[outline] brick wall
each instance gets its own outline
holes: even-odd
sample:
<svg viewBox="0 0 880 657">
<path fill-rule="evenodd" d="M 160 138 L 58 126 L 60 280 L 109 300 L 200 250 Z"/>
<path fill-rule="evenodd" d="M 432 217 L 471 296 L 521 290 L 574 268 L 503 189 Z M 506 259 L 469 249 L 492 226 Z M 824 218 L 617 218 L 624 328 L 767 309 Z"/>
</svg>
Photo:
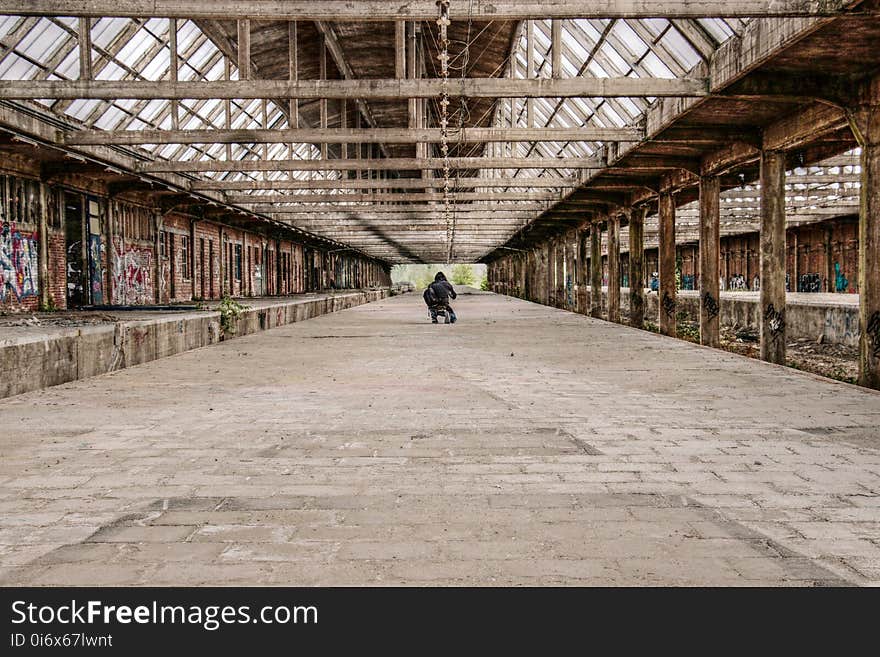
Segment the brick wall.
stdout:
<svg viewBox="0 0 880 657">
<path fill-rule="evenodd" d="M 48 258 L 49 270 L 48 292 L 50 301 L 57 309 L 67 309 L 66 241 L 63 230 L 50 230 L 48 236 L 48 244 L 49 254 Z"/>
<path fill-rule="evenodd" d="M 200 221 L 195 224 L 195 248 L 196 277 L 194 281 L 195 291 L 195 297 L 202 299 L 221 299 L 221 288 L 220 265 L 221 261 L 220 244 L 220 227 L 216 224 L 210 222 Z"/>
</svg>

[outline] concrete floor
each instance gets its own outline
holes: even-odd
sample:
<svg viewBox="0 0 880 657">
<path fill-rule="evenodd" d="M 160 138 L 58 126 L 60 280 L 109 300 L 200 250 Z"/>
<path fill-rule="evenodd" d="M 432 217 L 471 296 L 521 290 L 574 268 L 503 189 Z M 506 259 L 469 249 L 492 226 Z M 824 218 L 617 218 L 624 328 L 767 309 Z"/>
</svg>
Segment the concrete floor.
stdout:
<svg viewBox="0 0 880 657">
<path fill-rule="evenodd" d="M 114 373 L 0 401 L 0 584 L 268 585 L 405 584 L 831 585 L 880 583 L 880 394 L 755 361 L 493 294 L 462 296 L 456 306 L 461 321 L 454 326 L 430 325 L 419 295 L 407 295 L 243 338 Z"/>
</svg>

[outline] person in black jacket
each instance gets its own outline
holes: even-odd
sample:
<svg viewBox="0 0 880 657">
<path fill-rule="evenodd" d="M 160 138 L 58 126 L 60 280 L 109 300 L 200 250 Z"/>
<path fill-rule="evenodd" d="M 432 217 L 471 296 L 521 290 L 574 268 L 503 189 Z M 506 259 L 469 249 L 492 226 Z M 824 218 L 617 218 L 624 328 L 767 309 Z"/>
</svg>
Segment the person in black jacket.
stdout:
<svg viewBox="0 0 880 657">
<path fill-rule="evenodd" d="M 453 287 L 448 281 L 442 271 L 435 274 L 435 279 L 426 292 L 426 296 L 429 290 L 436 302 L 430 308 L 432 323 L 438 323 L 437 316 L 438 309 L 442 308 L 446 310 L 446 318 L 445 323 L 455 323 L 458 318 L 449 304 L 449 298 L 456 299 L 457 295 Z"/>
</svg>

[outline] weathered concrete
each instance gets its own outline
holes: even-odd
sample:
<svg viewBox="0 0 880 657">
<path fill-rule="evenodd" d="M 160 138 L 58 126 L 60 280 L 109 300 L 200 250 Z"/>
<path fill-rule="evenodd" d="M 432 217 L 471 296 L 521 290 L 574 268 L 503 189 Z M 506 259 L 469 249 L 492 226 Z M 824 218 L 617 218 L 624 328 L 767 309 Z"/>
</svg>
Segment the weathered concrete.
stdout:
<svg viewBox="0 0 880 657">
<path fill-rule="evenodd" d="M 700 307 L 699 312 L 700 344 L 716 348 L 720 347 L 720 285 L 719 281 L 720 269 L 720 178 L 716 176 L 702 176 L 700 183 L 700 239 L 699 246 L 700 268 Z"/>
<path fill-rule="evenodd" d="M 215 311 L 133 311 L 129 313 L 116 313 L 126 318 L 97 325 L 69 328 L 57 326 L 35 327 L 0 327 L 0 398 L 74 381 L 144 363 L 213 344 L 220 341 L 295 322 L 301 321 L 386 297 L 388 289 L 362 292 L 356 291 L 333 294 L 312 294 L 283 298 L 246 299 L 241 302 L 248 306 L 235 321 L 232 330 L 224 335 L 221 329 L 221 314 Z"/>
<path fill-rule="evenodd" d="M 620 243 L 619 239 L 620 225 L 620 218 L 616 214 L 609 217 L 607 224 L 608 238 L 608 276 L 607 315 L 608 321 L 616 323 L 620 321 L 621 291 L 620 282 Z"/>
<path fill-rule="evenodd" d="M 600 289 L 602 281 L 601 233 L 600 225 L 594 222 L 590 227 L 590 258 L 589 262 L 590 272 L 590 289 Z M 590 315 L 594 318 L 601 318 L 602 312 L 602 295 L 590 295 Z"/>
<path fill-rule="evenodd" d="M 661 300 L 661 307 L 658 321 L 660 332 L 665 335 L 673 337 L 677 335 L 677 327 L 676 314 L 677 309 L 676 298 L 677 291 L 675 274 L 676 265 L 675 218 L 676 209 L 674 199 L 671 193 L 665 192 L 659 196 L 659 257 L 658 261 L 659 273 L 659 292 Z"/>
<path fill-rule="evenodd" d="M 645 281 L 644 234 L 644 224 L 647 213 L 647 207 L 631 208 L 629 220 L 629 257 L 630 281 Z M 643 287 L 637 286 L 630 288 L 628 298 L 629 306 L 630 325 L 636 328 L 642 328 L 644 323 L 645 303 L 645 292 Z"/>
<path fill-rule="evenodd" d="M 568 312 L 492 295 L 462 296 L 455 306 L 461 319 L 455 326 L 429 325 L 419 296 L 398 297 L 85 380 L 0 401 L 0 582 L 7 584 L 637 584 L 800 585 L 880 582 L 880 394 Z"/>
<path fill-rule="evenodd" d="M 760 358 L 772 363 L 781 364 L 786 363 L 786 300 L 785 277 L 786 272 L 785 223 L 785 172 L 786 158 L 784 152 L 764 150 L 762 154 L 760 170 L 761 190 L 760 257 L 761 284 L 760 295 L 761 303 L 760 326 Z"/>
<path fill-rule="evenodd" d="M 788 293 L 786 303 L 787 336 L 791 339 L 813 339 L 828 344 L 839 344 L 854 347 L 859 346 L 859 297 L 852 294 Z M 758 292 L 728 292 L 720 293 L 720 317 L 722 325 L 759 329 L 760 304 Z M 677 314 L 685 321 L 698 322 L 702 305 L 699 292 L 690 290 L 677 290 Z M 659 295 L 655 292 L 646 292 L 646 308 L 650 316 L 655 317 L 659 311 Z M 630 301 L 623 301 L 622 311 L 630 314 Z M 624 288 L 624 300 L 632 297 L 631 290 Z M 607 296 L 607 288 L 603 288 L 603 303 Z M 581 291 L 589 295 L 589 289 Z"/>
</svg>

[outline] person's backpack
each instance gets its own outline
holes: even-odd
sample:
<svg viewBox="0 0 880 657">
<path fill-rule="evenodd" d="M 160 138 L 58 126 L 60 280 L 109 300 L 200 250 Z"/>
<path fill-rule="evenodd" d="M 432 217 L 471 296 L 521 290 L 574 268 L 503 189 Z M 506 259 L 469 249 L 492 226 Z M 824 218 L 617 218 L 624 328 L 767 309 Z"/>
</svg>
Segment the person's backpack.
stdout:
<svg viewBox="0 0 880 657">
<path fill-rule="evenodd" d="M 429 308 L 432 307 L 438 303 L 438 300 L 432 286 L 430 284 L 426 289 L 423 294 L 423 298 L 426 304 Z"/>
</svg>

